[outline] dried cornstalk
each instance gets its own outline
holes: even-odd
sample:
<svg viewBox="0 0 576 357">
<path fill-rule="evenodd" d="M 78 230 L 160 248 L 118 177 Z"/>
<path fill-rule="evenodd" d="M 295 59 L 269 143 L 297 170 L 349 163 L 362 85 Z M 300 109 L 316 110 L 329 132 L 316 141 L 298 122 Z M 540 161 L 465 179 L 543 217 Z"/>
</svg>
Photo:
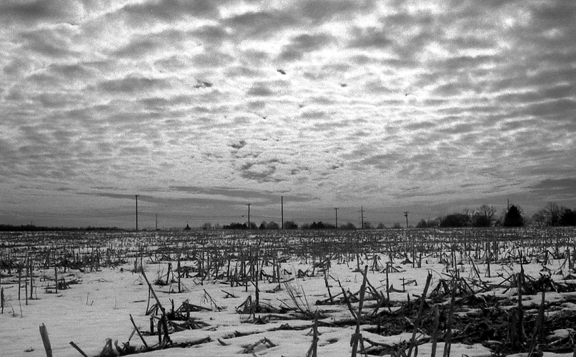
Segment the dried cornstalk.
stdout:
<svg viewBox="0 0 576 357">
<path fill-rule="evenodd" d="M 423 311 L 425 303 L 425 299 L 431 282 L 432 275 L 429 271 L 427 278 L 425 286 L 424 291 L 421 297 L 421 302 L 418 313 L 416 321 L 414 325 L 414 330 L 410 342 L 410 346 L 408 352 L 408 357 L 411 357 L 412 352 L 413 348 L 417 345 L 416 336 L 419 329 L 422 318 Z"/>
</svg>

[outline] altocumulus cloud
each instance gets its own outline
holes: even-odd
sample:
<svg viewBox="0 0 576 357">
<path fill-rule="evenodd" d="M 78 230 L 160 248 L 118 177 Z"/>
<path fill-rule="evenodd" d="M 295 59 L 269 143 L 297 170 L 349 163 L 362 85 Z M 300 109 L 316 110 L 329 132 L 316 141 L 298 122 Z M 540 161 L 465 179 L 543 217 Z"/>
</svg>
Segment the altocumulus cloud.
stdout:
<svg viewBox="0 0 576 357">
<path fill-rule="evenodd" d="M 182 219 L 186 205 L 212 207 L 214 216 L 227 210 L 226 201 L 237 211 L 244 199 L 271 208 L 280 194 L 293 199 L 303 211 L 337 206 L 400 207 L 427 205 L 443 211 L 454 205 L 500 202 L 509 197 L 525 201 L 524 207 L 533 207 L 553 199 L 570 206 L 575 203 L 570 181 L 575 175 L 576 45 L 576 3 L 570 0 L 509 2 L 489 1 L 418 2 L 392 1 L 305 0 L 264 2 L 155 0 L 102 2 L 42 0 L 0 2 L 0 116 L 0 190 L 8 203 L 0 219 L 11 220 L 10 211 L 27 218 L 48 210 L 64 217 L 90 197 L 99 213 L 107 207 L 129 213 L 133 196 L 142 191 L 142 212 L 161 208 Z M 87 224 L 91 207 L 82 207 L 82 214 L 67 224 Z"/>
</svg>

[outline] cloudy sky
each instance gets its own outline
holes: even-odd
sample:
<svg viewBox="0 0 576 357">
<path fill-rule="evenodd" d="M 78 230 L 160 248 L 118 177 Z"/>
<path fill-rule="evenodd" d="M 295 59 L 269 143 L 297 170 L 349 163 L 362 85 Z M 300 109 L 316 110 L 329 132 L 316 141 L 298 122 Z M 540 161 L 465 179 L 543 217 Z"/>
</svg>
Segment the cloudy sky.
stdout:
<svg viewBox="0 0 576 357">
<path fill-rule="evenodd" d="M 245 221 L 249 202 L 253 221 L 280 221 L 280 196 L 284 196 L 284 218 L 301 222 L 317 220 L 333 222 L 337 206 L 339 221 L 359 224 L 362 206 L 366 221 L 389 224 L 403 221 L 407 210 L 411 222 L 485 204 L 504 209 L 508 198 L 530 215 L 550 201 L 572 208 L 576 207 L 576 2 L 572 0 L 482 1 L 425 1 L 301 0 L 279 1 L 7 0 L 0 3 L 0 223 L 75 226 L 100 225 L 134 227 L 135 195 L 139 194 L 140 227 L 154 227 L 157 213 L 161 227 Z"/>
</svg>

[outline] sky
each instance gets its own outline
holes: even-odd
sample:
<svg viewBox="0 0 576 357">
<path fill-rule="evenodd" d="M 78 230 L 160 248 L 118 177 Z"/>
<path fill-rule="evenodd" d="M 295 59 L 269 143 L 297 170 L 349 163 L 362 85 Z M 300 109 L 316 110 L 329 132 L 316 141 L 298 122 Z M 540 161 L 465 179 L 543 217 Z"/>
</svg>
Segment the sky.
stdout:
<svg viewBox="0 0 576 357">
<path fill-rule="evenodd" d="M 529 216 L 550 202 L 575 209 L 576 203 L 576 1 L 540 1 L 405 1 L 322 0 L 260 1 L 144 1 L 8 0 L 0 4 L 0 223 L 63 226 L 101 226 L 134 227 L 137 194 L 139 227 L 197 226 L 206 223 L 246 222 L 249 206 L 252 222 L 281 221 L 281 196 L 284 203 L 284 220 L 331 222 L 345 222 L 404 223 L 407 211 L 410 223 L 487 204 L 503 210 L 509 199 Z"/>
</svg>

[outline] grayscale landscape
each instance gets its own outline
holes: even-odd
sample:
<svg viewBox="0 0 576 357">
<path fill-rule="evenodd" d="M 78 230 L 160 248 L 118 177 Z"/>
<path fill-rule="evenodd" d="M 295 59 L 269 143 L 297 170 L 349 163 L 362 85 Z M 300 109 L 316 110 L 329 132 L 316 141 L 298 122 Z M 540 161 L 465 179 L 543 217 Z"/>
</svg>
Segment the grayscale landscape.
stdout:
<svg viewBox="0 0 576 357">
<path fill-rule="evenodd" d="M 574 357 L 574 263 L 576 247 L 576 2 L 572 0 L 422 0 L 271 0 L 0 0 L 0 357 L 25 356 L 199 355 L 204 356 L 467 356 Z"/>
</svg>

